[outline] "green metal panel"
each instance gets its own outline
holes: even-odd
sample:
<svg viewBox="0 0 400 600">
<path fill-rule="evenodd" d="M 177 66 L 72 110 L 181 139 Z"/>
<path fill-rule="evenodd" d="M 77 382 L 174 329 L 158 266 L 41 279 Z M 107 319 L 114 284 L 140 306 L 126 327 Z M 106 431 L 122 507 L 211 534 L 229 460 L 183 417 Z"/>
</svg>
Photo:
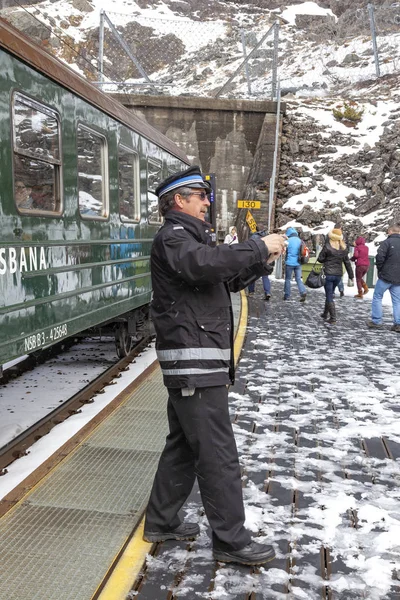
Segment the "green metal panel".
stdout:
<svg viewBox="0 0 400 600">
<path fill-rule="evenodd" d="M 373 256 L 369 256 L 370 267 L 369 268 L 368 273 L 367 271 L 366 283 L 369 288 L 371 288 L 375 287 L 374 276 L 375 261 L 375 257 Z"/>
<path fill-rule="evenodd" d="M 313 258 L 310 258 L 308 263 L 301 265 L 302 269 L 302 278 L 304 282 L 311 271 L 312 270 L 318 272 L 320 271 L 322 267 L 321 263 L 317 262 L 315 257 L 311 257 Z"/>
<path fill-rule="evenodd" d="M 157 227 L 147 223 L 146 160 L 149 155 L 180 168 L 175 158 L 102 112 L 0 49 L 0 242 L 0 365 L 11 359 L 103 322 L 149 302 L 151 293 L 149 262 L 151 243 Z M 19 91 L 54 109 L 60 115 L 63 170 L 63 193 L 64 209 L 61 217 L 18 214 L 13 197 L 13 153 L 11 137 L 11 101 L 14 91 Z M 109 217 L 104 221 L 81 219 L 78 208 L 77 141 L 76 131 L 77 123 L 82 123 L 106 136 L 108 149 L 109 189 Z M 141 223 L 122 223 L 119 214 L 117 151 L 121 135 L 124 143 L 136 151 L 140 158 L 141 184 Z"/>
</svg>

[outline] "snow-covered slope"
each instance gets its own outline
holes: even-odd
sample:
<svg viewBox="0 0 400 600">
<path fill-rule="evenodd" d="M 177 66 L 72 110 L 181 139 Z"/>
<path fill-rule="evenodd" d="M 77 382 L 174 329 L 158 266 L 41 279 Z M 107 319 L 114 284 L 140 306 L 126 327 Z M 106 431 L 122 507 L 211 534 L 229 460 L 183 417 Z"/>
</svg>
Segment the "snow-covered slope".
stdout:
<svg viewBox="0 0 400 600">
<path fill-rule="evenodd" d="M 362 120 L 353 128 L 334 118 L 333 109 L 341 105 L 339 100 L 330 98 L 288 101 L 288 113 L 285 119 L 279 180 L 277 220 L 280 227 L 299 226 L 306 232 L 326 234 L 337 222 L 341 224 L 349 241 L 353 242 L 358 235 L 364 235 L 370 243 L 370 253 L 375 254 L 376 244 L 385 238 L 388 222 L 400 222 L 400 96 L 393 89 L 392 94 L 375 98 L 363 98 L 354 106 L 363 111 Z"/>
<path fill-rule="evenodd" d="M 375 2 L 381 77 L 377 79 L 367 9 L 357 1 L 348 6 L 340 0 L 298 1 L 264 1 L 243 3 L 217 0 L 109 0 L 105 6 L 103 0 L 47 0 L 24 7 L 12 7 L 1 11 L 4 16 L 91 80 L 99 81 L 97 67 L 100 13 L 102 8 L 128 44 L 136 59 L 154 85 L 149 85 L 106 26 L 104 50 L 104 80 L 108 82 L 106 90 L 181 95 L 215 96 L 243 62 L 243 37 L 250 57 L 247 81 L 245 69 L 241 68 L 222 94 L 226 97 L 261 99 L 270 98 L 274 44 L 272 25 L 279 22 L 278 73 L 282 90 L 288 103 L 278 195 L 278 224 L 299 223 L 313 232 L 326 230 L 334 222 L 342 221 L 351 236 L 364 233 L 371 242 L 381 240 L 390 219 L 400 220 L 398 201 L 400 196 L 397 179 L 400 166 L 397 159 L 398 133 L 397 104 L 400 97 L 400 82 L 396 73 L 400 66 L 400 12 L 395 3 Z M 361 122 L 353 129 L 334 119 L 331 109 L 354 96 L 364 111 Z"/>
</svg>

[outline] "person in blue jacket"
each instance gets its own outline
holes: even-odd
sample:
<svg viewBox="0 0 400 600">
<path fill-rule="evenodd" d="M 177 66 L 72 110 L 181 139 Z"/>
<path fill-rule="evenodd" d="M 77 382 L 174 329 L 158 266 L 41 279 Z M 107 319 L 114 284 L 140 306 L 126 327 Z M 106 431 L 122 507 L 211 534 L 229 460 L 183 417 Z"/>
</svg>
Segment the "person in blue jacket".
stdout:
<svg viewBox="0 0 400 600">
<path fill-rule="evenodd" d="M 284 300 L 288 300 L 291 292 L 291 279 L 294 272 L 296 282 L 300 295 L 300 302 L 305 302 L 307 294 L 305 286 L 302 281 L 301 276 L 302 272 L 299 257 L 300 247 L 302 242 L 297 231 L 293 227 L 289 227 L 286 232 L 288 240 L 287 248 L 285 258 L 285 272 L 284 295 Z"/>
</svg>

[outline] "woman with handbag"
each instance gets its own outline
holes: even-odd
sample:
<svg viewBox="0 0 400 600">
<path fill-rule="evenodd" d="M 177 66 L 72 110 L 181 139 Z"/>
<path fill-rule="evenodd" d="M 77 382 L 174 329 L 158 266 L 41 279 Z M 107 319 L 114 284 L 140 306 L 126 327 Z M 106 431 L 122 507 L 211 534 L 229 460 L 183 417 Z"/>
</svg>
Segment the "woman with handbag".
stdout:
<svg viewBox="0 0 400 600">
<path fill-rule="evenodd" d="M 343 263 L 350 279 L 353 282 L 354 276 L 346 245 L 343 240 L 343 235 L 341 229 L 335 228 L 328 234 L 328 238 L 318 257 L 317 261 L 323 264 L 325 275 L 325 282 L 324 286 L 325 292 L 325 304 L 323 313 L 321 315 L 327 322 L 332 324 L 336 323 L 336 310 L 333 297 L 336 287 L 339 283 L 343 273 Z"/>
</svg>

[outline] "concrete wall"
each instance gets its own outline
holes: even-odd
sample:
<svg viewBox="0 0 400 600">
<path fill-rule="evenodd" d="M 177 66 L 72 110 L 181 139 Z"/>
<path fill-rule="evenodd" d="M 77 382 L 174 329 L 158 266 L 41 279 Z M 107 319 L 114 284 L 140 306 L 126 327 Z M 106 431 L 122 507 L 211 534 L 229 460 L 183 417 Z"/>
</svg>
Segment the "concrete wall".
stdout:
<svg viewBox="0 0 400 600">
<path fill-rule="evenodd" d="M 242 199 L 253 163 L 260 134 L 266 113 L 270 113 L 272 118 L 268 120 L 270 128 L 266 136 L 271 148 L 266 170 L 262 175 L 268 182 L 272 169 L 272 157 L 274 148 L 276 103 L 265 101 L 239 101 L 204 98 L 128 95 L 113 95 L 118 100 L 172 140 L 186 153 L 192 164 L 199 164 L 204 173 L 216 173 L 217 197 L 217 227 L 221 235 L 235 222 L 237 211 L 237 200 Z"/>
</svg>

